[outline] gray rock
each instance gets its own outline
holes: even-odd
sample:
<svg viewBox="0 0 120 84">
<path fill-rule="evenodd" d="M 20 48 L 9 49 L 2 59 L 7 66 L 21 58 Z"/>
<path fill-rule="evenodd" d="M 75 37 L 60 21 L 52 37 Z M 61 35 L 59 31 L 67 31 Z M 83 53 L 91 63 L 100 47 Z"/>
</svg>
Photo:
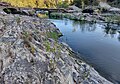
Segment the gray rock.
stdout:
<svg viewBox="0 0 120 84">
<path fill-rule="evenodd" d="M 94 69 L 80 59 L 76 59 L 74 56 L 70 56 L 70 52 L 72 52 L 72 49 L 66 44 L 62 44 L 56 41 L 52 38 L 48 38 L 47 33 L 51 32 L 55 32 L 59 34 L 60 32 L 53 23 L 52 23 L 47 20 L 34 17 L 25 16 L 19 15 L 11 15 L 1 16 L 0 14 L 0 84 L 74 84 L 72 83 L 81 84 L 102 84 L 100 83 L 107 84 L 112 84 L 112 83 L 108 81 L 97 73 Z"/>
</svg>

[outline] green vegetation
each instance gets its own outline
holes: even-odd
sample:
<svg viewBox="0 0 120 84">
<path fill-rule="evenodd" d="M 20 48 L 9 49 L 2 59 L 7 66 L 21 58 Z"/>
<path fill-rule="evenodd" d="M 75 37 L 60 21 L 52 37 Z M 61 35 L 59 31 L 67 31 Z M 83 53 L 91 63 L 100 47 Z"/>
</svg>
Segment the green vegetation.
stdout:
<svg viewBox="0 0 120 84">
<path fill-rule="evenodd" d="M 96 0 L 73 0 L 73 3 L 71 4 L 75 4 L 77 7 L 84 8 L 85 6 L 92 5 L 98 5 L 98 1 Z"/>
<path fill-rule="evenodd" d="M 31 41 L 32 37 L 31 38 L 31 33 L 26 31 L 25 30 L 22 34 L 22 37 L 24 40 Z"/>
<path fill-rule="evenodd" d="M 37 14 L 37 17 L 42 18 L 48 18 L 48 15 L 46 14 L 39 14 L 41 13 Z"/>
<path fill-rule="evenodd" d="M 60 2 L 57 7 L 62 8 L 67 8 L 69 5 L 68 1 L 63 1 L 65 2 Z"/>
<path fill-rule="evenodd" d="M 56 67 L 56 63 L 54 59 L 53 61 L 52 58 L 49 63 L 50 70 L 51 72 L 55 72 Z"/>
<path fill-rule="evenodd" d="M 63 35 L 60 33 L 60 34 L 56 32 L 48 32 L 47 34 L 48 38 L 53 38 L 54 40 L 58 40 L 59 37 Z"/>
<path fill-rule="evenodd" d="M 50 44 L 47 40 L 44 44 L 46 48 L 46 51 L 51 51 Z"/>
<path fill-rule="evenodd" d="M 25 47 L 34 55 L 35 49 L 33 44 L 31 44 L 32 36 L 31 37 L 31 32 L 24 31 L 22 35 L 22 39 L 23 37 Z"/>
<path fill-rule="evenodd" d="M 15 17 L 17 23 L 19 24 L 20 22 L 20 18 L 19 17 Z"/>
<path fill-rule="evenodd" d="M 113 22 L 117 23 L 116 22 L 119 23 L 120 23 L 120 16 L 113 15 L 115 16 L 106 16 L 106 21 L 108 22 L 112 22 L 115 23 Z"/>
</svg>

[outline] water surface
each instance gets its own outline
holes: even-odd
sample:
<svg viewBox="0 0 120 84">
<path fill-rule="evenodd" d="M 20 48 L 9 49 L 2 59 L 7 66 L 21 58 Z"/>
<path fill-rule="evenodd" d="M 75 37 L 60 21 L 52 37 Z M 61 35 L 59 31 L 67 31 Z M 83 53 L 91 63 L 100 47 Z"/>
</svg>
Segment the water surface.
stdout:
<svg viewBox="0 0 120 84">
<path fill-rule="evenodd" d="M 52 20 L 54 19 L 50 20 L 58 27 L 63 34 L 64 36 L 61 37 L 60 40 L 61 41 L 65 42 L 75 51 L 80 53 L 83 59 L 94 67 L 101 75 L 117 84 L 118 83 L 120 83 L 120 34 L 119 30 L 115 29 L 116 28 L 111 28 L 107 26 L 103 26 L 106 24 L 98 23 L 89 23 L 74 21 L 65 19 L 61 20 Z"/>
</svg>

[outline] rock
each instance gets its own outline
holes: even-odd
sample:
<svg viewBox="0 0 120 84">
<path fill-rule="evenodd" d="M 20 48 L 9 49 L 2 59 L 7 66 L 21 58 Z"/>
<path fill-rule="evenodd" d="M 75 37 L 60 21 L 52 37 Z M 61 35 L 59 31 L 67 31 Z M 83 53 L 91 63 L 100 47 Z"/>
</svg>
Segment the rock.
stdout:
<svg viewBox="0 0 120 84">
<path fill-rule="evenodd" d="M 77 82 L 77 76 L 75 72 L 74 71 L 72 75 L 74 82 Z"/>
<path fill-rule="evenodd" d="M 4 7 L 11 6 L 11 4 L 6 2 L 0 2 L 0 6 L 6 6 Z"/>
<path fill-rule="evenodd" d="M 67 12 L 72 13 L 77 12 L 81 12 L 82 10 L 74 5 L 73 6 L 69 6 L 67 9 Z"/>
<path fill-rule="evenodd" d="M 112 7 L 111 6 L 105 2 L 100 2 L 99 5 L 100 7 L 108 10 Z"/>
<path fill-rule="evenodd" d="M 112 7 L 109 11 L 109 12 L 117 14 L 120 14 L 120 9 L 118 8 Z"/>
<path fill-rule="evenodd" d="M 7 13 L 8 14 L 17 14 L 21 15 L 34 16 L 36 15 L 35 11 L 31 9 L 32 10 L 26 10 L 18 8 L 19 9 L 15 8 L 3 8 L 3 12 Z"/>
<path fill-rule="evenodd" d="M 55 25 L 48 20 L 42 19 L 36 17 L 32 17 L 28 16 L 7 14 L 8 15 L 2 16 L 4 15 L 0 15 L 0 84 L 69 84 L 75 84 L 73 83 L 79 84 L 83 84 L 88 83 L 88 84 L 92 83 L 99 84 L 103 83 L 104 84 L 113 84 L 104 78 L 99 75 L 94 69 L 87 64 L 81 60 L 74 57 L 77 56 L 70 53 L 74 53 L 70 47 L 66 44 L 64 43 L 60 43 L 56 40 L 54 40 L 54 38 L 48 36 L 49 32 L 54 32 L 59 35 L 61 34 L 59 30 L 57 29 Z"/>
<path fill-rule="evenodd" d="M 0 11 L 1 16 L 2 15 L 6 15 L 8 13 L 3 12 L 5 11 Z"/>
</svg>

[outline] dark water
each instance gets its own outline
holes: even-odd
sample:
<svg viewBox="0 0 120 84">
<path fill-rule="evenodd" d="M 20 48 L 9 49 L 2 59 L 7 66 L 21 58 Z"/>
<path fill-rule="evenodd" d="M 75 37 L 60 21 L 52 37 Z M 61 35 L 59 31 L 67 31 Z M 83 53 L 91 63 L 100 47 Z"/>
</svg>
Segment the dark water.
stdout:
<svg viewBox="0 0 120 84">
<path fill-rule="evenodd" d="M 115 83 L 120 83 L 120 34 L 119 30 L 115 29 L 111 29 L 111 28 L 107 26 L 103 26 L 106 24 L 98 23 L 90 23 L 80 22 L 68 20 L 52 20 L 54 19 L 50 20 L 58 27 L 63 34 L 64 36 L 61 37 L 60 40 L 66 42 L 74 51 L 79 52 L 84 60 L 90 64 L 103 76 L 109 80 L 110 80 Z"/>
</svg>

